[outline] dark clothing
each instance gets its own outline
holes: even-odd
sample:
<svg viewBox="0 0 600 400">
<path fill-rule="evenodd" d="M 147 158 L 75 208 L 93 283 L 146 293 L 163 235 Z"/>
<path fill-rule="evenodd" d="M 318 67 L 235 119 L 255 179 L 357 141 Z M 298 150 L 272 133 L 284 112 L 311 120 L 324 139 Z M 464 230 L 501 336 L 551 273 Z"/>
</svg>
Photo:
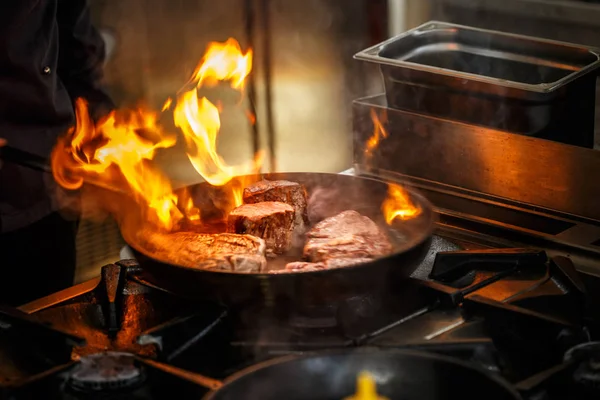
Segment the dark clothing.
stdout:
<svg viewBox="0 0 600 400">
<path fill-rule="evenodd" d="M 13 306 L 18 306 L 63 289 L 72 285 L 76 266 L 76 256 L 75 239 L 78 225 L 77 221 L 66 221 L 57 213 L 52 213 L 31 225 L 18 230 L 0 235 L 0 251 L 2 265 L 0 271 L 0 304 L 7 304 Z"/>
<path fill-rule="evenodd" d="M 74 124 L 73 102 L 79 97 L 85 98 L 96 116 L 114 107 L 106 93 L 101 90 L 100 83 L 105 55 L 103 39 L 92 26 L 87 0 L 1 0 L 0 5 L 0 136 L 6 139 L 10 145 L 48 158 L 58 136 Z M 76 222 L 63 220 L 56 212 L 60 207 L 54 195 L 53 180 L 51 176 L 6 163 L 0 169 L 0 300 L 17 303 L 33 299 L 72 284 L 75 265 L 75 242 Z"/>
<path fill-rule="evenodd" d="M 8 144 L 43 156 L 49 156 L 57 137 L 74 124 L 73 102 L 79 97 L 83 97 L 90 103 L 90 107 L 97 116 L 114 106 L 100 86 L 105 52 L 102 38 L 92 25 L 86 0 L 1 0 L 0 5 L 0 137 L 7 139 Z M 28 225 L 57 209 L 59 205 L 52 201 L 52 180 L 40 173 L 9 165 L 5 165 L 0 171 L 0 232 L 11 231 Z"/>
</svg>

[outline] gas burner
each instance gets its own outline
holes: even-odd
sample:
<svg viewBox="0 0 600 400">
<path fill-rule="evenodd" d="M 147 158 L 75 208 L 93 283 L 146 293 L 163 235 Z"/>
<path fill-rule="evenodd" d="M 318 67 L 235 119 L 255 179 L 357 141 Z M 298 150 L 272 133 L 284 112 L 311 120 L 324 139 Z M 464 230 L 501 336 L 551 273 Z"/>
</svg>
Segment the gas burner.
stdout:
<svg viewBox="0 0 600 400">
<path fill-rule="evenodd" d="M 91 392 L 108 391 L 135 388 L 145 380 L 145 374 L 142 368 L 136 365 L 134 356 L 132 354 L 120 352 L 105 352 L 90 355 L 81 358 L 79 364 L 75 366 L 69 377 L 68 384 L 72 389 L 82 392 Z"/>
<path fill-rule="evenodd" d="M 588 342 L 576 346 L 572 348 L 565 353 L 564 360 L 566 362 L 574 362 L 577 366 L 573 373 L 573 377 L 576 382 L 588 389 L 597 391 L 600 390 L 600 342 Z"/>
</svg>

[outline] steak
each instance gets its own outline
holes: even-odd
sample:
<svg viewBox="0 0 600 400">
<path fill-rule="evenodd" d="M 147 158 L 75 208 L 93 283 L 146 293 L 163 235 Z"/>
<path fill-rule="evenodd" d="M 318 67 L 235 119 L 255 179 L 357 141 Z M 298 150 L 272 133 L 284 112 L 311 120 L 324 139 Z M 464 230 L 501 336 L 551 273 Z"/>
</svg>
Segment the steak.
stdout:
<svg viewBox="0 0 600 400">
<path fill-rule="evenodd" d="M 294 209 L 291 205 L 281 202 L 262 202 L 254 204 L 245 204 L 236 208 L 229 213 L 227 224 L 227 231 L 233 233 L 251 235 L 265 239 L 267 253 L 281 254 L 291 249 L 292 243 L 294 223 Z"/>
<path fill-rule="evenodd" d="M 329 268 L 345 266 L 352 260 L 362 259 L 360 262 L 389 254 L 392 250 L 392 246 L 387 235 L 370 219 L 353 210 L 349 210 L 323 220 L 315 225 L 307 234 L 307 241 L 304 247 L 304 257 L 313 262 L 324 262 Z"/>
<path fill-rule="evenodd" d="M 305 187 L 299 183 L 283 180 L 278 180 L 274 181 L 262 180 L 251 185 L 245 188 L 243 194 L 243 202 L 246 204 L 252 204 L 264 202 L 282 202 L 288 204 L 293 207 L 295 214 L 294 221 L 294 230 L 303 233 L 305 226 L 309 224 L 307 209 L 307 195 Z"/>
<path fill-rule="evenodd" d="M 326 269 L 326 265 L 323 263 L 316 263 L 300 261 L 292 262 L 286 264 L 285 271 L 314 271 Z M 279 272 L 278 270 L 273 272 Z"/>
<path fill-rule="evenodd" d="M 369 258 L 330 258 L 325 262 L 327 269 L 332 269 L 351 266 L 370 262 L 373 259 Z"/>
<path fill-rule="evenodd" d="M 369 258 L 330 258 L 323 262 L 309 262 L 303 261 L 291 262 L 286 264 L 285 271 L 315 271 L 327 269 L 332 269 L 351 266 L 354 265 L 369 262 L 373 260 Z"/>
<path fill-rule="evenodd" d="M 242 272 L 262 272 L 266 267 L 266 259 L 264 255 L 266 247 L 263 239 L 249 235 L 242 235 L 225 233 L 219 234 L 208 234 L 189 232 L 160 233 L 144 231 L 142 235 L 143 248 L 152 253 L 156 258 L 172 264 L 195 268 Z"/>
</svg>

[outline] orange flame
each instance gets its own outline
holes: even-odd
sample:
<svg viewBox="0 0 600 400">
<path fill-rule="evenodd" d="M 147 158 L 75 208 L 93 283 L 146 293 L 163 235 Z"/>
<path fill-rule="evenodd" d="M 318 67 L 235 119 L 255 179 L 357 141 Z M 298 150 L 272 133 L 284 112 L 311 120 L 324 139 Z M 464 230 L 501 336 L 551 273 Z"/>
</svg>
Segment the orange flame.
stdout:
<svg viewBox="0 0 600 400">
<path fill-rule="evenodd" d="M 133 193 L 136 200 L 143 202 L 154 211 L 154 216 L 169 230 L 172 226 L 174 217 L 178 217 L 180 213 L 176 206 L 177 198 L 172 192 L 170 183 L 162 173 L 146 162 L 152 160 L 157 149 L 172 147 L 176 141 L 175 136 L 164 133 L 157 124 L 156 114 L 141 110 L 117 113 L 113 112 L 103 119 L 95 127 L 89 116 L 86 100 L 76 99 L 76 108 L 77 124 L 66 136 L 59 139 L 52 156 L 52 166 L 55 180 L 66 189 L 78 189 L 88 179 L 117 190 L 129 188 Z"/>
<path fill-rule="evenodd" d="M 398 218 L 404 220 L 410 219 L 416 217 L 421 214 L 422 210 L 419 206 L 414 204 L 410 198 L 406 190 L 404 190 L 401 186 L 394 184 L 388 184 L 388 195 L 382 204 L 381 208 L 388 225 L 391 225 L 394 220 Z"/>
<path fill-rule="evenodd" d="M 383 124 L 387 121 L 386 114 L 383 114 L 383 121 L 380 120 L 377 114 L 374 109 L 370 109 L 370 114 L 374 127 L 373 133 L 366 142 L 364 152 L 368 161 L 372 156 L 373 152 L 378 146 L 381 140 L 387 138 L 388 134 Z"/>
<path fill-rule="evenodd" d="M 177 100 L 174 111 L 174 123 L 183 132 L 187 147 L 186 153 L 196 171 L 208 182 L 213 185 L 223 185 L 230 181 L 234 176 L 248 174 L 256 172 L 262 163 L 263 155 L 259 154 L 253 161 L 241 166 L 227 166 L 217 152 L 217 137 L 221 125 L 220 118 L 220 109 L 204 97 L 198 99 L 197 88 L 181 93 Z M 190 80 L 200 87 L 206 82 L 229 81 L 232 88 L 242 90 L 245 79 L 251 71 L 252 53 L 250 49 L 244 54 L 235 39 L 230 39 L 223 43 L 214 42 L 209 45 L 205 55 Z"/>
<path fill-rule="evenodd" d="M 172 100 L 169 96 L 165 102 L 162 107 L 161 112 L 167 111 L 171 106 L 172 102 Z"/>
<path fill-rule="evenodd" d="M 52 156 L 52 164 L 55 180 L 66 189 L 78 189 L 86 181 L 119 190 L 133 193 L 135 199 L 145 212 L 149 212 L 151 220 L 165 229 L 171 230 L 183 216 L 190 220 L 200 220 L 201 215 L 188 193 L 174 194 L 169 180 L 152 162 L 157 150 L 174 146 L 177 138 L 164 132 L 158 122 L 157 113 L 142 110 L 114 112 L 95 125 L 89 116 L 86 102 L 79 98 L 76 102 L 76 126 L 58 141 Z M 174 102 L 173 115 L 175 126 L 180 129 L 185 139 L 186 153 L 195 170 L 211 185 L 224 185 L 235 176 L 255 173 L 260 169 L 264 154 L 260 151 L 252 161 L 238 166 L 228 166 L 217 152 L 217 142 L 220 125 L 220 109 L 204 97 L 198 97 L 198 89 L 204 85 L 228 82 L 232 88 L 242 91 L 245 79 L 251 71 L 252 51 L 243 52 L 235 39 L 229 39 L 224 43 L 210 43 L 204 56 L 191 77 L 192 87 L 187 86 L 178 95 Z M 234 204 L 241 203 L 241 189 L 233 189 L 232 195 Z M 169 110 L 174 100 L 168 98 L 162 108 L 162 112 Z"/>
<path fill-rule="evenodd" d="M 229 38 L 226 42 L 222 43 L 214 42 L 210 43 L 204 56 L 192 76 L 191 81 L 195 83 L 199 87 L 203 85 L 206 81 L 213 83 L 216 81 L 230 81 L 232 89 L 243 89 L 245 79 L 251 71 L 252 67 L 252 51 L 248 49 L 247 53 L 243 53 L 238 42 L 234 38 Z"/>
<path fill-rule="evenodd" d="M 227 166 L 217 151 L 217 138 L 220 127 L 219 109 L 203 96 L 199 101 L 196 88 L 179 96 L 174 112 L 174 123 L 183 132 L 186 143 L 186 152 L 191 163 L 198 173 L 208 182 L 213 185 L 223 185 L 230 181 L 234 176 L 254 173 L 262 162 L 262 152 L 258 155 L 257 160 L 238 166 Z"/>
</svg>

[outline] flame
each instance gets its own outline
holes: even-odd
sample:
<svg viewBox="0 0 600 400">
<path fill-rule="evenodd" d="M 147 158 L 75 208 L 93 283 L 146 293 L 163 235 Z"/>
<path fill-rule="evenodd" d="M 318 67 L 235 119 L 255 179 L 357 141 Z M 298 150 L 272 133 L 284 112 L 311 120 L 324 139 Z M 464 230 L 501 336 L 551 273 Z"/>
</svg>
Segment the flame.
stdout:
<svg viewBox="0 0 600 400">
<path fill-rule="evenodd" d="M 198 87 L 202 86 L 207 81 L 212 84 L 217 81 L 230 81 L 232 88 L 243 90 L 245 79 L 251 71 L 252 67 L 252 51 L 248 49 L 247 53 L 243 53 L 238 42 L 234 38 L 229 38 L 226 42 L 222 43 L 216 42 L 211 42 L 208 46 L 207 51 L 192 76 L 191 82 L 195 82 Z"/>
<path fill-rule="evenodd" d="M 169 96 L 165 102 L 162 107 L 161 112 L 167 111 L 171 106 L 172 102 L 172 100 Z"/>
<path fill-rule="evenodd" d="M 169 180 L 152 162 L 158 149 L 173 147 L 177 136 L 165 133 L 158 122 L 158 113 L 142 110 L 113 112 L 95 125 L 90 118 L 85 99 L 76 99 L 76 126 L 58 140 L 52 155 L 52 166 L 55 179 L 64 189 L 78 189 L 86 182 L 133 194 L 134 198 L 151 220 L 164 229 L 172 230 L 183 217 L 196 222 L 202 218 L 189 193 L 175 194 Z M 223 43 L 210 43 L 202 59 L 187 83 L 174 100 L 168 97 L 162 108 L 162 112 L 172 109 L 175 126 L 180 129 L 185 141 L 187 155 L 195 170 L 211 185 L 225 185 L 235 176 L 255 173 L 260 169 L 265 155 L 262 151 L 256 154 L 254 159 L 247 163 L 235 166 L 228 165 L 217 152 L 217 141 L 221 123 L 220 119 L 221 103 L 215 105 L 205 97 L 200 97 L 197 92 L 203 86 L 227 81 L 233 89 L 243 91 L 245 79 L 252 70 L 252 50 L 243 52 L 235 39 L 229 39 Z M 243 189 L 232 184 L 232 198 L 235 205 L 240 205 Z"/>
<path fill-rule="evenodd" d="M 201 214 L 200 209 L 195 206 L 193 199 L 191 195 L 188 190 L 184 190 L 180 195 L 178 199 L 178 204 L 182 210 L 187 219 L 191 221 L 201 221 Z"/>
<path fill-rule="evenodd" d="M 388 225 L 391 225 L 394 220 L 398 218 L 404 220 L 411 219 L 421 214 L 422 210 L 419 206 L 414 204 L 411 200 L 406 190 L 405 190 L 400 186 L 396 184 L 388 184 L 388 195 L 382 204 L 381 208 Z"/>
<path fill-rule="evenodd" d="M 255 125 L 256 121 L 256 115 L 248 110 L 247 112 L 246 110 L 246 116 L 249 121 L 252 125 Z"/>
<path fill-rule="evenodd" d="M 157 149 L 172 147 L 176 141 L 175 136 L 164 133 L 158 124 L 156 114 L 142 110 L 123 112 L 113 112 L 96 125 L 90 119 L 86 101 L 78 98 L 75 105 L 77 124 L 67 135 L 59 139 L 52 156 L 52 166 L 55 180 L 63 187 L 72 190 L 80 188 L 86 178 L 98 184 L 118 190 L 129 189 L 137 200 L 147 204 L 161 224 L 170 229 L 173 223 L 173 217 L 181 215 L 176 205 L 177 199 L 172 192 L 170 183 L 162 173 L 146 162 L 152 160 Z"/>
<path fill-rule="evenodd" d="M 198 98 L 198 89 L 194 88 L 180 94 L 174 109 L 174 120 L 176 127 L 180 128 L 183 133 L 187 148 L 187 155 L 196 171 L 208 182 L 213 185 L 224 185 L 237 175 L 243 175 L 256 172 L 262 163 L 263 154 L 258 154 L 252 162 L 238 166 L 228 166 L 217 152 L 217 137 L 221 125 L 220 118 L 221 107 L 216 106 L 205 97 Z M 244 80 L 251 71 L 252 51 L 243 53 L 238 43 L 232 38 L 223 43 L 211 43 L 191 79 L 199 89 L 206 82 L 229 81 L 232 88 L 243 90 Z"/>
<path fill-rule="evenodd" d="M 357 377 L 356 388 L 356 392 L 353 396 L 347 397 L 343 400 L 390 400 L 386 397 L 380 396 L 377 392 L 375 379 L 373 377 L 370 373 L 366 371 L 362 371 Z"/>
<path fill-rule="evenodd" d="M 244 176 L 239 176 L 234 180 L 231 181 L 231 195 L 232 205 L 230 205 L 234 208 L 240 206 L 244 204 L 243 199 L 243 193 L 245 188 L 256 182 L 260 180 L 260 177 L 257 175 L 246 175 Z M 262 161 L 258 160 L 255 162 L 259 163 Z M 263 154 L 260 152 L 259 156 Z"/>
<path fill-rule="evenodd" d="M 388 134 L 386 130 L 383 125 L 387 120 L 387 114 L 382 114 L 383 121 L 380 120 L 377 114 L 374 109 L 370 109 L 370 114 L 374 127 L 373 134 L 367 139 L 364 152 L 367 160 L 371 159 L 373 152 L 378 146 L 381 140 L 387 138 Z"/>
</svg>

